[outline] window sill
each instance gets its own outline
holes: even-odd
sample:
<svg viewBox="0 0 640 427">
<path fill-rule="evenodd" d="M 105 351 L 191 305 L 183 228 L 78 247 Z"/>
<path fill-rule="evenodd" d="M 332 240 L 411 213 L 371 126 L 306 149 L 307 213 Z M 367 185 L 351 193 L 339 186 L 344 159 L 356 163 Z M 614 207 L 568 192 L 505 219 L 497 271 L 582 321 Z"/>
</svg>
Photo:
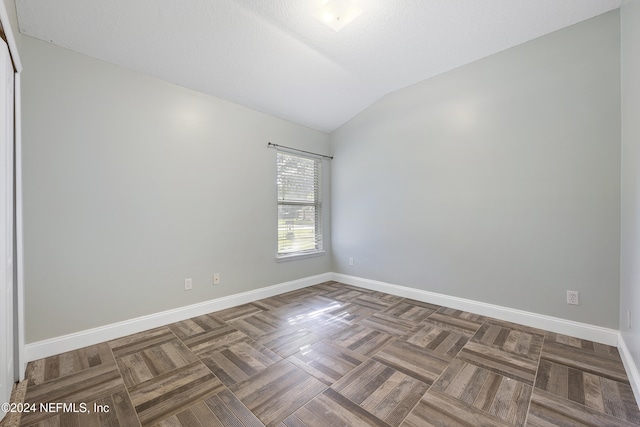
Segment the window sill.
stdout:
<svg viewBox="0 0 640 427">
<path fill-rule="evenodd" d="M 316 257 L 325 255 L 326 252 L 323 250 L 324 251 L 319 251 L 307 253 L 294 254 L 288 255 L 282 255 L 276 256 L 276 262 L 283 262 L 302 259 Z"/>
</svg>

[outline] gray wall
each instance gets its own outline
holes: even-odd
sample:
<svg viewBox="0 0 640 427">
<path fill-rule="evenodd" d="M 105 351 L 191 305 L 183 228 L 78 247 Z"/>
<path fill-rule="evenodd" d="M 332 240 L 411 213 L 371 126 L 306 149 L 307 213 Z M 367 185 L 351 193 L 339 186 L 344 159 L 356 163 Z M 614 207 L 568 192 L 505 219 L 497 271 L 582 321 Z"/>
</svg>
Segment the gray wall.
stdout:
<svg viewBox="0 0 640 427">
<path fill-rule="evenodd" d="M 619 298 L 620 193 L 620 113 L 619 12 L 614 11 L 460 68 L 385 97 L 332 134 L 332 198 L 333 268 L 337 272 L 612 328 L 618 328 Z M 581 298 L 581 306 L 566 306 L 566 290 L 578 290 Z M 355 266 L 348 266 L 349 256 L 354 258 Z"/>
<path fill-rule="evenodd" d="M 26 36 L 22 39 L 23 81 L 24 218 L 27 343 L 330 271 L 330 256 L 276 263 L 275 150 L 266 148 L 268 141 L 329 154 L 328 135 L 54 46 Z M 193 278 L 194 290 L 184 292 L 184 278 Z M 220 272 L 222 285 L 212 286 L 212 273 Z"/>
<path fill-rule="evenodd" d="M 620 225 L 620 110 L 619 15 L 616 11 L 473 63 L 386 97 L 331 135 L 335 159 L 331 164 L 331 198 L 333 252 L 330 256 L 280 263 L 275 262 L 275 210 L 264 209 L 274 202 L 274 151 L 264 148 L 268 141 L 329 153 L 328 135 L 22 36 L 24 188 L 27 343 L 333 270 L 344 273 L 614 328 L 618 328 Z M 638 304 L 638 264 L 623 267 L 622 305 Z M 637 231 L 633 209 L 623 209 L 623 230 Z M 566 289 L 581 291 L 581 306 L 564 304 Z M 622 251 L 637 260 L 637 240 L 626 248 L 623 240 Z M 623 190 L 627 205 L 637 206 L 633 189 Z M 221 272 L 223 286 L 210 285 L 212 272 Z M 195 290 L 184 292 L 182 280 L 192 276 Z M 626 130 L 636 139 L 638 131 L 628 121 Z M 638 357 L 638 334 L 631 338 Z M 637 162 L 623 169 L 637 173 Z M 632 39 L 629 23 L 625 40 Z"/>
<path fill-rule="evenodd" d="M 621 53 L 622 75 L 622 181 L 621 264 L 620 315 L 620 329 L 637 367 L 640 367 L 640 123 L 637 118 L 640 111 L 640 3 L 636 1 L 628 1 L 621 9 Z M 627 311 L 631 311 L 632 328 L 627 328 Z"/>
</svg>

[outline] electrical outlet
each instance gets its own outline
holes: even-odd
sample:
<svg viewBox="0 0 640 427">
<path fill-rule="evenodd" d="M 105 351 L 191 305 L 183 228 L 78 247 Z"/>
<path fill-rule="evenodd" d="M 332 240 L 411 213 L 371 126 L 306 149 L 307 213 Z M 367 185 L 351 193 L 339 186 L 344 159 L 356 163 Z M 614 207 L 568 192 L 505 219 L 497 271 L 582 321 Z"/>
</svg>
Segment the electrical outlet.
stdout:
<svg viewBox="0 0 640 427">
<path fill-rule="evenodd" d="M 187 278 L 186 280 L 185 278 L 184 286 L 185 290 L 191 290 L 192 288 L 192 280 L 191 278 Z"/>
<path fill-rule="evenodd" d="M 567 291 L 567 304 L 574 305 L 579 305 L 579 295 L 578 291 Z"/>
<path fill-rule="evenodd" d="M 218 273 L 214 273 L 213 278 L 213 284 L 215 285 L 219 285 L 220 283 L 220 274 Z"/>
<path fill-rule="evenodd" d="M 355 258 L 351 257 L 349 259 L 349 265 L 352 266 L 354 265 L 354 259 Z"/>
</svg>

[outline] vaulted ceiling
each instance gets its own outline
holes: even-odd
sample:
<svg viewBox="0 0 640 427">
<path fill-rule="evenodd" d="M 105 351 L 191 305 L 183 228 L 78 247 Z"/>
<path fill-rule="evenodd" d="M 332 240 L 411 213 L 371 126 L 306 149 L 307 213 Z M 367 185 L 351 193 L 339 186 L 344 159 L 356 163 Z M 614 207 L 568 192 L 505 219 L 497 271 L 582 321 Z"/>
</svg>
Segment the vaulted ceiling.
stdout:
<svg viewBox="0 0 640 427">
<path fill-rule="evenodd" d="M 481 58 L 620 7 L 622 0 L 350 0 L 363 11 L 358 18 L 337 32 L 325 25 L 314 16 L 325 0 L 16 0 L 20 31 L 25 34 L 107 61 L 319 130 L 331 132 L 380 98 L 389 93 Z"/>
</svg>

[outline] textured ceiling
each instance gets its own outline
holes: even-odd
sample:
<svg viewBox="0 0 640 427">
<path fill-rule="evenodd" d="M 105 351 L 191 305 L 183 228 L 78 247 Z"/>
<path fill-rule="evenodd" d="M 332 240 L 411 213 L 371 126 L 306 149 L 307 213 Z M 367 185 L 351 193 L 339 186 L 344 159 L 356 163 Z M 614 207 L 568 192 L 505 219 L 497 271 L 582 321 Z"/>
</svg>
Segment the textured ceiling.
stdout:
<svg viewBox="0 0 640 427">
<path fill-rule="evenodd" d="M 20 30 L 25 34 L 153 76 L 326 132 L 332 131 L 386 94 L 497 52 L 619 7 L 623 0 L 352 0 L 364 13 L 337 33 L 312 16 L 327 0 L 16 0 Z"/>
</svg>

